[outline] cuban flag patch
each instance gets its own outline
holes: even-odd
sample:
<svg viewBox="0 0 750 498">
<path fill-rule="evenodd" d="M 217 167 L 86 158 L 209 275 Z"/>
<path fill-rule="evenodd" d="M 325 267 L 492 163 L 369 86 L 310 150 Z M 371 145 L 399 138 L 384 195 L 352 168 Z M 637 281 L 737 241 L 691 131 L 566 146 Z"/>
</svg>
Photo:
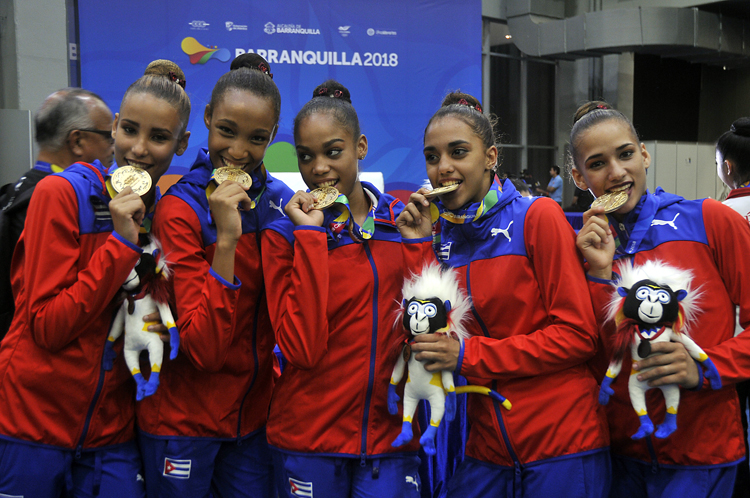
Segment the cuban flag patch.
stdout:
<svg viewBox="0 0 750 498">
<path fill-rule="evenodd" d="M 290 491 L 292 496 L 296 496 L 300 497 L 311 498 L 313 497 L 313 486 L 312 482 L 306 482 L 300 481 L 289 477 Z"/>
<path fill-rule="evenodd" d="M 450 259 L 450 254 L 451 250 L 452 242 L 448 242 L 446 243 L 441 243 L 437 255 L 439 260 L 444 262 Z"/>
<path fill-rule="evenodd" d="M 164 470 L 163 471 L 163 476 L 181 479 L 187 479 L 190 477 L 191 465 L 191 460 L 180 460 L 165 458 Z"/>
</svg>

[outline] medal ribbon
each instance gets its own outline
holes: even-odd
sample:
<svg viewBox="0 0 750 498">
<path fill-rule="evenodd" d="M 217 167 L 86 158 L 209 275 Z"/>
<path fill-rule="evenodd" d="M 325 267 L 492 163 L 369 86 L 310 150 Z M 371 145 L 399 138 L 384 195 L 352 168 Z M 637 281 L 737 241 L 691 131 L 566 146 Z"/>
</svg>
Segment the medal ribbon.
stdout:
<svg viewBox="0 0 750 498">
<path fill-rule="evenodd" d="M 500 184 L 493 184 L 490 189 L 480 203 L 472 203 L 468 207 L 456 212 L 450 211 L 437 199 L 430 204 L 430 210 L 433 229 L 433 246 L 437 254 L 440 254 L 440 249 L 442 237 L 442 227 L 439 222 L 440 218 L 454 224 L 462 224 L 471 223 L 478 220 L 492 209 L 496 205 L 500 202 L 504 192 Z M 511 190 L 509 185 L 506 196 L 514 194 L 520 197 L 520 194 L 516 190 Z"/>
<path fill-rule="evenodd" d="M 339 194 L 333 205 L 325 209 L 326 213 L 324 221 L 324 226 L 331 237 L 337 239 L 345 224 L 353 241 L 360 243 L 371 239 L 375 232 L 374 215 L 376 204 L 372 202 L 372 207 L 368 212 L 364 222 L 361 227 L 355 222 L 350 207 L 348 198 L 343 194 Z M 335 211 L 340 212 L 337 216 Z M 333 211 L 328 211 L 333 207 Z M 330 218 L 335 216 L 335 219 Z"/>
<path fill-rule="evenodd" d="M 635 254 L 638 250 L 640 244 L 651 226 L 659 207 L 659 201 L 657 197 L 647 191 L 645 195 L 645 199 L 632 231 L 625 247 L 626 254 Z"/>
<path fill-rule="evenodd" d="M 57 173 L 61 172 L 65 169 L 55 164 L 51 164 L 43 161 L 36 161 L 35 166 L 34 164 L 34 169 L 44 172 L 49 173 Z"/>
<path fill-rule="evenodd" d="M 498 202 L 501 196 L 497 185 L 493 185 L 480 203 L 473 203 L 465 208 L 455 212 L 447 210 L 440 202 L 435 203 L 440 211 L 440 217 L 454 224 L 459 224 L 470 223 L 480 218 L 495 206 Z"/>
</svg>

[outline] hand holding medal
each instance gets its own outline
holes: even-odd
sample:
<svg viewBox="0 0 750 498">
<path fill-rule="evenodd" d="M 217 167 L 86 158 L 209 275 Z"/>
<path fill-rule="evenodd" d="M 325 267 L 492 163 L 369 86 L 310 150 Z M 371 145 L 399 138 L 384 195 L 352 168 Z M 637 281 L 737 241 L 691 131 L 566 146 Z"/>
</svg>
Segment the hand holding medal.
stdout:
<svg viewBox="0 0 750 498">
<path fill-rule="evenodd" d="M 431 199 L 454 190 L 458 188 L 458 184 L 429 190 L 424 187 L 411 194 L 409 200 L 401 214 L 397 218 L 396 223 L 403 239 L 414 239 L 428 237 L 432 235 L 432 230 Z"/>
<path fill-rule="evenodd" d="M 247 189 L 249 189 L 252 185 L 252 179 L 250 175 L 242 169 L 233 167 L 228 167 L 224 166 L 215 170 L 212 179 L 219 185 L 226 181 L 233 181 L 238 183 Z"/>
<path fill-rule="evenodd" d="M 296 226 L 322 226 L 324 219 L 324 213 L 319 200 L 314 196 L 317 189 L 312 192 L 306 192 L 301 190 L 297 191 L 285 207 L 285 213 Z M 335 193 L 338 198 L 338 190 L 332 187 L 327 187 L 333 191 L 328 195 Z"/>
</svg>

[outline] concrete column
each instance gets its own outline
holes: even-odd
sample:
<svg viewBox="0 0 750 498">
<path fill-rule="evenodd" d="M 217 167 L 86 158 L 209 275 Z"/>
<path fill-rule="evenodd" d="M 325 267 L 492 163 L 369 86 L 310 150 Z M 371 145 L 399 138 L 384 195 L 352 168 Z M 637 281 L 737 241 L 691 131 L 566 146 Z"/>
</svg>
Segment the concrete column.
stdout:
<svg viewBox="0 0 750 498">
<path fill-rule="evenodd" d="M 31 167 L 36 154 L 36 148 L 31 135 L 27 130 L 31 130 L 30 119 L 45 97 L 55 90 L 69 86 L 67 23 L 65 0 L 1 0 L 0 5 L 0 88 L 0 109 L 22 111 L 18 113 L 9 112 L 2 115 L 4 122 L 0 124 L 0 143 L 16 145 L 0 148 L 0 183 L 13 181 Z M 21 122 L 24 116 L 29 116 L 26 123 Z"/>
</svg>

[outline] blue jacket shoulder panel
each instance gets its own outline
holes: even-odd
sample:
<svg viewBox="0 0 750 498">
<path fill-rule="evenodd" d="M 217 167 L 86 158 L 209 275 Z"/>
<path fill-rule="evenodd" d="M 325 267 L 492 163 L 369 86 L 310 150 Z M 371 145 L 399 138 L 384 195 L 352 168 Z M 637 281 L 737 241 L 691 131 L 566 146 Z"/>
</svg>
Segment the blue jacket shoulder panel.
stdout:
<svg viewBox="0 0 750 498">
<path fill-rule="evenodd" d="M 636 208 L 626 219 L 622 227 L 619 223 L 612 223 L 619 238 L 620 245 L 615 256 L 615 260 L 628 255 L 624 250 L 632 237 L 637 237 L 639 222 L 643 223 L 646 232 L 638 245 L 637 252 L 647 251 L 667 242 L 684 241 L 690 241 L 708 245 L 708 238 L 703 215 L 703 204 L 706 199 L 694 200 L 687 200 L 679 196 L 665 192 L 658 187 L 655 193 L 645 195 Z M 639 215 L 646 207 L 648 195 L 658 202 L 653 217 Z"/>
<path fill-rule="evenodd" d="M 108 232 L 112 232 L 114 228 L 108 205 L 111 200 L 104 181 L 107 171 L 97 159 L 93 164 L 81 163 L 75 163 L 56 175 L 66 179 L 74 189 L 78 201 L 79 219 L 79 231 L 80 235 Z"/>
<path fill-rule="evenodd" d="M 514 196 L 508 203 L 501 205 L 479 220 L 472 223 L 460 224 L 453 224 L 441 219 L 441 241 L 438 252 L 440 260 L 454 267 L 464 266 L 472 261 L 495 258 L 512 255 L 527 256 L 524 233 L 525 219 L 529 209 L 538 198 L 528 198 L 520 196 Z"/>
<path fill-rule="evenodd" d="M 703 200 L 683 200 L 676 203 L 660 208 L 650 225 L 648 236 L 644 241 L 650 249 L 663 243 L 673 241 L 693 241 L 708 244 L 708 240 L 703 215 Z"/>
</svg>

